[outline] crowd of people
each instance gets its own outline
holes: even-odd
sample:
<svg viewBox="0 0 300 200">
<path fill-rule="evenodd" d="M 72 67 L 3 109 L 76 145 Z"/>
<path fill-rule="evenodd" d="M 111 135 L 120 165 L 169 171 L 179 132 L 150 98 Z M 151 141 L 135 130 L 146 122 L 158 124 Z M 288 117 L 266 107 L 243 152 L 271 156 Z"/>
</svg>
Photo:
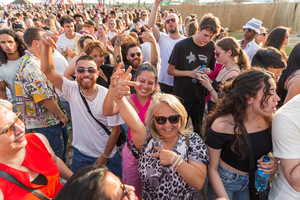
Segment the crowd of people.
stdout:
<svg viewBox="0 0 300 200">
<path fill-rule="evenodd" d="M 235 200 L 262 199 L 262 192 L 255 188 L 255 172 L 258 168 L 271 176 L 263 199 L 275 200 L 286 199 L 300 199 L 300 127 L 297 120 L 300 116 L 300 42 L 288 56 L 283 46 L 288 45 L 291 29 L 283 26 L 275 27 L 268 33 L 259 19 L 251 18 L 243 27 L 244 37 L 240 40 L 228 36 L 228 28 L 222 27 L 219 18 L 210 13 L 200 16 L 192 13 L 184 19 L 175 9 L 163 10 L 160 6 L 161 0 L 154 0 L 151 10 L 110 8 L 104 6 L 62 5 L 44 5 L 40 4 L 2 8 L 0 19 L 0 199 L 134 199 L 200 199 L 203 194 L 210 200 L 221 199 Z M 74 151 L 70 168 L 66 164 L 66 148 L 70 137 Z M 269 163 L 262 160 L 267 154 L 270 158 Z M 67 181 L 63 186 L 62 179 Z"/>
</svg>

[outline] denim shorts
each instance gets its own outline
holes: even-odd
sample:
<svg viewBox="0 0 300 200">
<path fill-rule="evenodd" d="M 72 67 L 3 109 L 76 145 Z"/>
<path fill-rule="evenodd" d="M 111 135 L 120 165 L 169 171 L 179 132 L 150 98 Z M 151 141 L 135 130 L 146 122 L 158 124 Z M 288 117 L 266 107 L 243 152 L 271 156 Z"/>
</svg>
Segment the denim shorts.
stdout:
<svg viewBox="0 0 300 200">
<path fill-rule="evenodd" d="M 248 188 L 249 180 L 249 175 L 243 175 L 235 173 L 227 169 L 221 165 L 219 163 L 218 170 L 219 174 L 224 186 L 228 196 L 231 200 L 248 200 L 250 199 L 249 194 L 249 186 Z M 207 195 L 209 200 L 215 200 L 217 197 L 209 181 Z"/>
</svg>

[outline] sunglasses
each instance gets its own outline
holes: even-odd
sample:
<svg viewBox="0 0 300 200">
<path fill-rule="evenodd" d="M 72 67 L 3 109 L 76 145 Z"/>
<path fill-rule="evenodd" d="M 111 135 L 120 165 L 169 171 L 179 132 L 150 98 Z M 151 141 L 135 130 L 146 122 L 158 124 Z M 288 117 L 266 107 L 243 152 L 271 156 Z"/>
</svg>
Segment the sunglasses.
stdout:
<svg viewBox="0 0 300 200">
<path fill-rule="evenodd" d="M 175 124 L 179 122 L 180 115 L 171 115 L 170 117 L 158 116 L 154 117 L 155 120 L 157 124 L 162 125 L 164 125 L 168 119 L 171 124 Z"/>
<path fill-rule="evenodd" d="M 268 34 L 266 33 L 261 33 L 260 35 L 266 36 Z"/>
<path fill-rule="evenodd" d="M 135 52 L 137 53 L 132 53 L 128 54 L 131 55 L 129 56 L 133 58 L 133 56 L 134 58 L 136 54 L 139 58 L 141 56 L 141 52 Z"/>
<path fill-rule="evenodd" d="M 16 124 L 20 126 L 21 126 L 23 122 L 22 121 L 21 117 L 21 113 L 20 113 L 16 115 L 16 118 L 13 123 L 10 124 L 6 126 L 0 134 L 0 135 L 5 134 L 12 135 L 15 131 L 15 126 Z"/>
<path fill-rule="evenodd" d="M 144 16 L 148 16 L 146 15 L 141 15 Z"/>
<path fill-rule="evenodd" d="M 94 68 L 86 68 L 88 69 L 84 68 L 77 68 L 76 72 L 77 71 L 79 73 L 86 73 L 84 72 L 88 71 L 88 73 L 93 74 L 97 72 L 98 70 Z"/>
<path fill-rule="evenodd" d="M 290 35 L 287 35 L 284 37 L 289 38 L 290 38 Z"/>
<path fill-rule="evenodd" d="M 225 53 L 227 51 L 221 51 L 217 52 L 219 51 L 214 51 L 217 58 L 218 57 L 219 57 L 221 53 Z"/>
<path fill-rule="evenodd" d="M 167 25 L 168 23 L 169 25 L 170 21 L 173 23 L 177 20 L 174 18 L 170 18 L 172 19 L 169 19 L 165 21 Z"/>
<path fill-rule="evenodd" d="M 127 197 L 127 199 L 131 199 L 130 198 L 129 194 L 124 184 L 121 179 L 120 180 L 122 184 L 123 195 L 121 199 L 119 200 L 121 200 L 125 197 Z"/>
<path fill-rule="evenodd" d="M 244 33 L 246 31 L 251 32 L 253 30 L 249 28 L 243 29 Z"/>
</svg>

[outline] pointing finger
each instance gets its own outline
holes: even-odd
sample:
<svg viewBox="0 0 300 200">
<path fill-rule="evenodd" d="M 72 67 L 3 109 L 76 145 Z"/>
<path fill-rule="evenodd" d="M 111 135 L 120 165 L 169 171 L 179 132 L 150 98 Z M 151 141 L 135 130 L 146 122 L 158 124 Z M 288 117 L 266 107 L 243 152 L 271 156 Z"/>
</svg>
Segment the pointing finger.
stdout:
<svg viewBox="0 0 300 200">
<path fill-rule="evenodd" d="M 162 149 L 156 146 L 153 147 L 153 148 L 160 152 L 162 151 Z"/>
</svg>

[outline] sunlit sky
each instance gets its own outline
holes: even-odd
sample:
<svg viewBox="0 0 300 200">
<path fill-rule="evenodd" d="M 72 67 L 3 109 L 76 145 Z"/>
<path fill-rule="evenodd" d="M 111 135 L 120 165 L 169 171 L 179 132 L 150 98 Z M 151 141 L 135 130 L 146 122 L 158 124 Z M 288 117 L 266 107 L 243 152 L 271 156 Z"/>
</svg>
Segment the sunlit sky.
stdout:
<svg viewBox="0 0 300 200">
<path fill-rule="evenodd" d="M 115 2 L 126 3 L 126 2 L 131 3 L 138 2 L 138 0 L 114 0 L 115 1 Z M 14 1 L 15 0 L 0 0 L 0 2 L 5 4 L 8 3 L 8 4 Z M 153 0 L 140 0 L 141 3 L 145 2 L 148 3 L 152 3 L 155 1 Z M 42 1 L 44 0 L 28 0 L 33 3 L 37 3 Z M 85 2 L 89 2 L 94 1 L 98 2 L 98 0 L 86 0 L 88 1 L 82 0 Z M 108 0 L 104 0 L 108 3 L 110 1 L 112 2 L 113 0 Z M 81 0 L 76 0 L 78 3 L 78 1 L 81 2 Z"/>
</svg>

